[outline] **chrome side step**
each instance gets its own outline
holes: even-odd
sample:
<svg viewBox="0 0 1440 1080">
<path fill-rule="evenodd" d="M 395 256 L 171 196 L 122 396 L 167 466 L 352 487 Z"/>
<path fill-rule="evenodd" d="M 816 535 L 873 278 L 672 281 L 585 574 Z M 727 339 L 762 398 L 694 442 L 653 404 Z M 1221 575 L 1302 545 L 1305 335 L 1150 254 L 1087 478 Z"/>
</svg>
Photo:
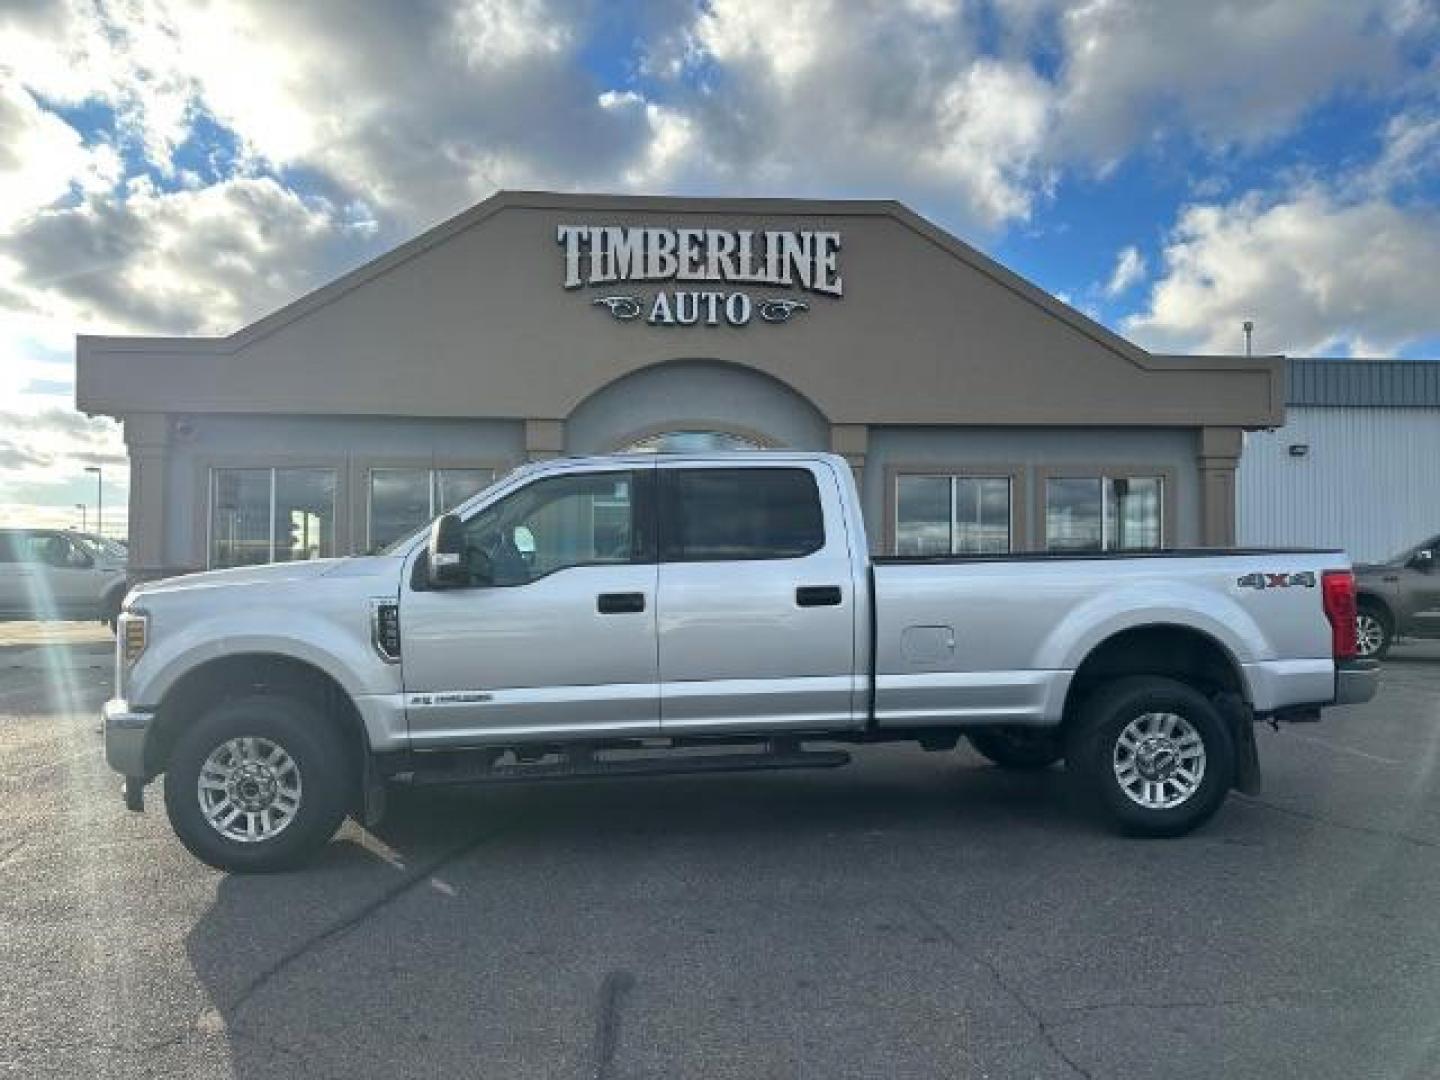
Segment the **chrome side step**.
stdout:
<svg viewBox="0 0 1440 1080">
<path fill-rule="evenodd" d="M 416 786 L 504 783 L 628 776 L 666 776 L 707 773 L 838 767 L 850 763 L 850 754 L 843 750 L 805 751 L 795 749 L 767 750 L 760 752 L 696 753 L 674 750 L 657 753 L 579 747 L 560 753 L 552 753 L 534 762 L 521 761 L 509 752 L 477 752 L 443 756 L 450 760 L 430 764 L 418 761 L 409 781 Z"/>
</svg>

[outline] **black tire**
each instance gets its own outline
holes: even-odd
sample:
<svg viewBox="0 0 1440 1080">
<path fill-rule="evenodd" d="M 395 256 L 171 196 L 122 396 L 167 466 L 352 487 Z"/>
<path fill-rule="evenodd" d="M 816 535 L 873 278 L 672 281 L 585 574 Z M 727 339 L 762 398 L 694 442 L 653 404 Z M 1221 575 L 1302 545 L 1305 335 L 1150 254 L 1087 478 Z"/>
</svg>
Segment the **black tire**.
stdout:
<svg viewBox="0 0 1440 1080">
<path fill-rule="evenodd" d="M 104 623 L 114 634 L 117 630 L 119 616 L 125 593 L 124 589 L 117 589 L 102 602 L 101 617 L 100 621 Z"/>
<path fill-rule="evenodd" d="M 1083 793 L 1103 810 L 1121 832 L 1136 836 L 1173 837 L 1190 832 L 1213 816 L 1225 800 L 1234 780 L 1236 756 L 1233 734 L 1226 719 L 1204 695 L 1192 687 L 1172 679 L 1154 676 L 1126 677 L 1100 687 L 1082 705 L 1068 734 L 1066 762 Z M 1199 737 L 1204 756 L 1198 785 L 1182 798 L 1184 779 L 1176 773 L 1153 789 L 1141 773 L 1139 755 L 1117 748 L 1128 726 L 1148 714 L 1174 715 Z M 1141 783 L 1143 791 L 1133 796 L 1118 776 L 1127 756 L 1134 764 L 1135 783 Z M 1155 789 L 1160 793 L 1155 805 L 1145 805 L 1140 799 Z M 1160 764 L 1167 765 L 1162 742 Z M 1165 800 L 1180 800 L 1173 806 L 1162 805 Z"/>
<path fill-rule="evenodd" d="M 1047 768 L 1064 757 L 1064 745 L 1057 732 L 1049 730 L 1033 730 L 1012 728 L 970 733 L 968 737 L 977 752 L 1002 768 L 1013 770 L 1032 771 Z"/>
<path fill-rule="evenodd" d="M 1371 602 L 1361 601 L 1357 606 L 1357 644 L 1359 648 L 1358 654 L 1361 658 L 1380 660 L 1385 658 L 1393 644 L 1394 632 L 1393 621 L 1388 611 L 1381 605 Z M 1379 636 L 1378 645 L 1367 651 L 1362 643 L 1365 639 L 1363 619 L 1373 619 Z"/>
<path fill-rule="evenodd" d="M 214 868 L 234 872 L 269 872 L 293 867 L 314 853 L 331 839 L 347 813 L 348 791 L 354 786 L 349 755 L 328 720 L 306 701 L 277 695 L 257 695 L 216 704 L 185 730 L 176 742 L 166 768 L 164 787 L 166 810 L 175 833 L 190 852 Z M 281 747 L 298 769 L 300 796 L 292 818 L 269 839 L 242 841 L 225 836 L 204 817 L 198 789 L 201 768 L 212 753 L 231 739 L 256 737 Z"/>
</svg>

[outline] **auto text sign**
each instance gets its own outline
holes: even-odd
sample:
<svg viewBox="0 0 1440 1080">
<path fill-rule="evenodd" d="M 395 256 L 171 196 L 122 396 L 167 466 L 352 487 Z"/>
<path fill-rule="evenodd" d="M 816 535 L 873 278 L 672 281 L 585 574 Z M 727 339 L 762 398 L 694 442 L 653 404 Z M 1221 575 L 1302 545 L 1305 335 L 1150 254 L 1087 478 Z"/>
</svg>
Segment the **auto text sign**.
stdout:
<svg viewBox="0 0 1440 1080">
<path fill-rule="evenodd" d="M 652 326 L 744 326 L 754 321 L 784 323 L 811 306 L 805 298 L 775 294 L 782 289 L 839 298 L 844 294 L 839 265 L 841 233 L 821 230 L 771 230 L 560 225 L 555 238 L 564 249 L 565 289 L 616 286 L 591 302 L 622 322 L 642 321 Z M 632 291 L 622 286 L 658 284 L 655 291 Z M 721 286 L 713 288 L 685 288 L 674 282 Z"/>
</svg>

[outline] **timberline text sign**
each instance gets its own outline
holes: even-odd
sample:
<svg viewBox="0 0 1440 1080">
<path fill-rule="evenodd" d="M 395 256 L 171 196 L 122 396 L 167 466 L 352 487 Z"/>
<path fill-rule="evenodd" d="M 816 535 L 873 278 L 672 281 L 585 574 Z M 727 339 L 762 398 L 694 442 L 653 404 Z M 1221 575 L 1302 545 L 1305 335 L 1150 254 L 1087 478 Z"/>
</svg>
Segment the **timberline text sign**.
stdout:
<svg viewBox="0 0 1440 1080">
<path fill-rule="evenodd" d="M 840 232 L 815 230 L 769 230 L 560 225 L 556 242 L 564 247 L 565 288 L 678 282 L 784 288 L 839 298 L 843 296 L 843 281 L 839 271 Z M 663 287 L 653 293 L 617 291 L 592 300 L 593 305 L 606 308 L 615 319 L 626 322 L 638 320 L 661 326 L 743 326 L 755 319 L 780 324 L 809 309 L 808 301 L 792 296 L 753 295 L 748 288 L 691 289 Z"/>
</svg>

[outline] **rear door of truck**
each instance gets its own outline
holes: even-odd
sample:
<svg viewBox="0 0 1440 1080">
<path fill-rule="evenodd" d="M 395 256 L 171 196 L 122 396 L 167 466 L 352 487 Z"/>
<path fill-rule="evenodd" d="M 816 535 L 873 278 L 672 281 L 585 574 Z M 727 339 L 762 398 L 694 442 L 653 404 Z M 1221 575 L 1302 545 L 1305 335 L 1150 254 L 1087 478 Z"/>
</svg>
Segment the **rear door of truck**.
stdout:
<svg viewBox="0 0 1440 1080">
<path fill-rule="evenodd" d="M 857 592 L 867 586 L 857 573 L 838 483 L 828 465 L 812 460 L 781 458 L 763 465 L 722 460 L 661 462 L 659 470 L 660 564 L 657 606 L 662 734 L 758 732 L 841 729 L 864 725 L 864 694 L 857 692 L 857 637 L 861 632 Z"/>
</svg>

